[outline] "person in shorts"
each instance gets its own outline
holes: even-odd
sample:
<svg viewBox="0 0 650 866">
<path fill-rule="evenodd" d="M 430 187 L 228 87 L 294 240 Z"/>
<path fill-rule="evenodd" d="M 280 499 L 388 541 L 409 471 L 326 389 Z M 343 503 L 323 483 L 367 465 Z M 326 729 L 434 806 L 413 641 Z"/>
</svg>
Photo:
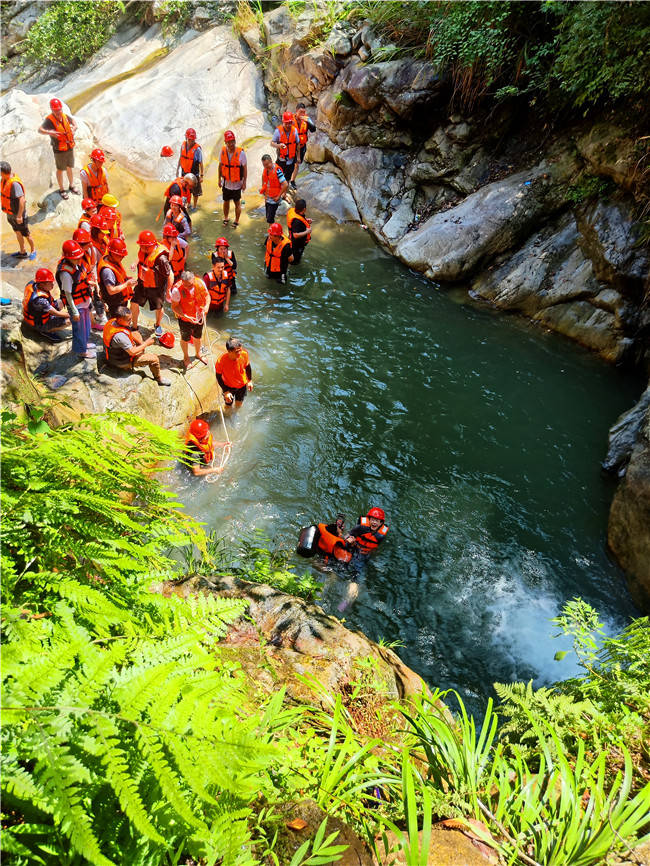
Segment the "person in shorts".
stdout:
<svg viewBox="0 0 650 866">
<path fill-rule="evenodd" d="M 159 243 L 153 232 L 146 230 L 140 232 L 137 242 L 140 248 L 138 256 L 137 273 L 138 277 L 131 303 L 131 312 L 133 329 L 138 330 L 139 307 L 148 301 L 150 310 L 155 311 L 155 336 L 159 338 L 163 334 L 162 325 L 163 308 L 166 293 L 170 290 L 173 284 L 173 274 L 169 258 L 169 250 L 163 245 Z"/>
<path fill-rule="evenodd" d="M 79 190 L 75 188 L 73 179 L 74 157 L 74 136 L 77 126 L 73 118 L 64 113 L 61 100 L 53 97 L 50 101 L 51 114 L 46 117 L 38 131 L 41 134 L 50 136 L 54 155 L 57 179 L 59 187 L 59 195 L 64 199 L 68 199 L 68 193 L 79 194 Z M 67 175 L 69 187 L 68 191 L 64 189 L 64 171 Z"/>
<path fill-rule="evenodd" d="M 238 227 L 241 214 L 241 200 L 242 192 L 246 189 L 247 175 L 247 162 L 246 155 L 241 147 L 237 147 L 235 135 L 230 129 L 224 133 L 224 145 L 220 154 L 218 181 L 222 190 L 223 206 L 223 224 L 228 226 L 229 222 L 230 201 L 234 202 L 235 208 L 235 220 L 233 224 L 234 229 Z"/>
<path fill-rule="evenodd" d="M 172 288 L 170 295 L 172 309 L 177 318 L 180 331 L 180 342 L 184 358 L 184 365 L 187 370 L 191 363 L 189 356 L 189 344 L 191 340 L 195 350 L 195 360 L 207 364 L 201 353 L 201 344 L 205 322 L 205 318 L 210 306 L 210 296 L 203 280 L 196 277 L 193 272 L 186 270 L 181 273 L 181 278 Z"/>
<path fill-rule="evenodd" d="M 12 255 L 17 258 L 34 260 L 36 257 L 35 246 L 30 234 L 26 209 L 25 189 L 19 177 L 12 174 L 11 165 L 3 160 L 0 164 L 2 211 L 6 213 L 8 221 L 16 236 L 20 250 Z M 28 243 L 30 248 L 29 255 L 25 249 L 25 239 Z"/>
<path fill-rule="evenodd" d="M 252 372 L 248 352 L 244 349 L 240 340 L 230 337 L 225 344 L 226 351 L 218 359 L 215 365 L 216 379 L 222 390 L 226 405 L 232 406 L 234 401 L 235 408 L 241 408 L 247 391 L 253 391 Z"/>
</svg>

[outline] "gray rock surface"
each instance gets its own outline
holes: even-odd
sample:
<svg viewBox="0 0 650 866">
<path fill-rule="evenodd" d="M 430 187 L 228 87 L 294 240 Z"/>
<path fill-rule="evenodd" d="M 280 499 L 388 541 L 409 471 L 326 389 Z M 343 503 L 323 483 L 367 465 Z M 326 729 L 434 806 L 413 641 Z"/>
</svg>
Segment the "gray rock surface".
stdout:
<svg viewBox="0 0 650 866">
<path fill-rule="evenodd" d="M 650 386 L 648 386 L 638 401 L 632 408 L 621 415 L 609 430 L 607 453 L 602 465 L 605 470 L 623 475 L 639 436 L 642 425 L 650 407 Z"/>
<path fill-rule="evenodd" d="M 313 208 L 331 217 L 339 223 L 346 222 L 360 222 L 360 217 L 356 204 L 348 187 L 338 174 L 333 170 L 325 168 L 301 172 L 297 179 L 298 191 L 297 195 L 307 201 L 308 209 Z"/>
</svg>

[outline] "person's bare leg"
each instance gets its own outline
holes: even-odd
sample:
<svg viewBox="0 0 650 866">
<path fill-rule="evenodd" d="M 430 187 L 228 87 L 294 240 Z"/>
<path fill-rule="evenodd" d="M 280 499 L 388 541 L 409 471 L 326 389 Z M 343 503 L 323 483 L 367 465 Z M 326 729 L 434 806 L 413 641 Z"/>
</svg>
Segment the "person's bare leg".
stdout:
<svg viewBox="0 0 650 866">
<path fill-rule="evenodd" d="M 68 182 L 68 184 L 70 188 L 74 187 L 74 181 L 72 169 L 70 166 L 66 166 L 66 171 Z"/>
<path fill-rule="evenodd" d="M 139 305 L 131 301 L 130 311 L 131 309 L 131 321 L 133 329 L 138 327 L 139 313 L 140 309 Z"/>
<path fill-rule="evenodd" d="M 235 219 L 236 223 L 239 223 L 241 214 L 242 207 L 241 204 L 241 199 L 235 202 Z"/>
<path fill-rule="evenodd" d="M 223 208 L 224 220 L 228 220 L 229 218 L 230 201 L 228 200 L 224 200 L 223 203 Z"/>
<path fill-rule="evenodd" d="M 35 244 L 30 234 L 26 238 L 26 239 L 30 247 L 30 252 L 34 252 L 35 248 Z"/>
<path fill-rule="evenodd" d="M 156 327 L 161 327 L 162 322 L 163 314 L 164 311 L 162 307 L 161 308 L 156 310 L 155 313 L 155 321 Z"/>
<path fill-rule="evenodd" d="M 56 170 L 56 174 L 58 185 L 59 190 L 64 190 L 63 183 L 63 178 L 64 174 L 63 170 L 57 169 Z"/>
<path fill-rule="evenodd" d="M 180 345 L 183 353 L 183 357 L 184 365 L 187 369 L 190 363 L 189 354 L 189 343 L 186 341 L 180 339 Z"/>
<path fill-rule="evenodd" d="M 19 232 L 15 232 L 15 233 L 19 247 L 19 250 L 21 254 L 25 254 L 24 236 Z"/>
</svg>

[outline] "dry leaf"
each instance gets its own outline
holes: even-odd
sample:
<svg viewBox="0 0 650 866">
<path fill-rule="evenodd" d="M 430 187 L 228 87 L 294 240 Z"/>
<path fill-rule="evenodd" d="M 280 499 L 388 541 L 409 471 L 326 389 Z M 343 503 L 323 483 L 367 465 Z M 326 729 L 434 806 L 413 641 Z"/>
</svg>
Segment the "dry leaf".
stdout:
<svg viewBox="0 0 650 866">
<path fill-rule="evenodd" d="M 296 818 L 291 821 L 286 823 L 287 828 L 298 831 L 305 829 L 308 826 L 306 821 L 300 818 Z"/>
</svg>

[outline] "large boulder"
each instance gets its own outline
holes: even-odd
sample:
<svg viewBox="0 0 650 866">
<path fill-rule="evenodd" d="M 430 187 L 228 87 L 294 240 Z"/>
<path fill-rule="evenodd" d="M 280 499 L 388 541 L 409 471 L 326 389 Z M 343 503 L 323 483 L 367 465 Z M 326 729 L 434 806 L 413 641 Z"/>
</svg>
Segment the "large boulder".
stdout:
<svg viewBox="0 0 650 866">
<path fill-rule="evenodd" d="M 639 167 L 644 161 L 644 153 L 647 153 L 649 145 L 647 138 L 633 136 L 629 130 L 611 122 L 602 122 L 592 125 L 587 132 L 576 137 L 576 144 L 578 151 L 587 164 L 589 170 L 592 174 L 609 177 L 619 186 L 635 193 L 643 183 L 643 170 Z"/>
<path fill-rule="evenodd" d="M 34 2 L 18 2 L 16 3 L 4 3 L 2 7 L 2 46 L 3 54 L 10 56 L 15 53 L 19 43 L 26 37 L 28 31 L 45 9 L 42 4 Z"/>
<path fill-rule="evenodd" d="M 616 472 L 622 476 L 625 471 L 635 445 L 638 439 L 642 425 L 650 407 L 650 386 L 648 386 L 637 403 L 632 408 L 621 415 L 610 429 L 608 437 L 608 445 L 606 457 L 602 464 L 604 469 L 609 472 Z"/>
<path fill-rule="evenodd" d="M 350 97 L 357 106 L 366 111 L 371 111 L 381 106 L 386 106 L 402 121 L 410 121 L 417 112 L 426 112 L 438 100 L 444 83 L 437 69 L 427 61 L 406 58 L 402 59 L 364 65 L 357 61 L 350 62 L 337 78 L 336 86 Z"/>
<path fill-rule="evenodd" d="M 306 200 L 309 208 L 313 208 L 331 217 L 339 223 L 346 222 L 359 222 L 360 218 L 356 204 L 348 187 L 335 170 L 323 167 L 300 173 L 297 180 L 299 186 L 298 195 Z"/>
</svg>

